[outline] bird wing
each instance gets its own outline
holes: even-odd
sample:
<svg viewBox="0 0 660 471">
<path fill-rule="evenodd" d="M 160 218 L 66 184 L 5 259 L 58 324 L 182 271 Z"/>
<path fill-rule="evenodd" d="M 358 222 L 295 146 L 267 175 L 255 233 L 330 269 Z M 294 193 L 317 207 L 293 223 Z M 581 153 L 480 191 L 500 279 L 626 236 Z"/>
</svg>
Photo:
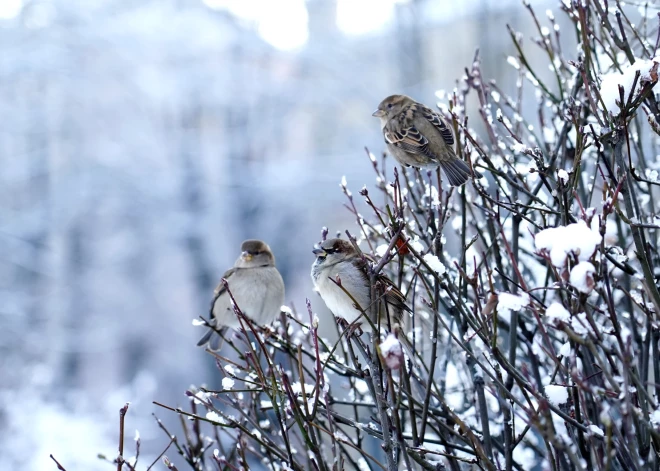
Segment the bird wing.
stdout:
<svg viewBox="0 0 660 471">
<path fill-rule="evenodd" d="M 376 279 L 385 292 L 378 295 L 383 295 L 386 303 L 394 307 L 396 311 L 406 311 L 411 312 L 411 309 L 407 305 L 405 296 L 390 278 L 383 274 L 379 274 Z M 368 279 L 368 275 L 367 274 L 369 269 L 365 261 L 359 260 L 358 265 Z M 377 262 L 376 258 L 368 254 L 364 254 L 365 258 L 375 265 Z M 400 321 L 400 319 L 395 319 L 396 323 Z M 399 314 L 395 317 L 399 317 L 400 313 Z"/>
<path fill-rule="evenodd" d="M 432 160 L 437 161 L 437 157 L 429 148 L 429 141 L 413 124 L 414 117 L 417 107 L 410 105 L 402 110 L 398 117 L 388 122 L 383 131 L 385 140 L 388 144 L 392 145 L 412 154 L 418 154 L 423 155 Z"/>
<path fill-rule="evenodd" d="M 217 331 L 213 328 L 209 328 L 202 338 L 198 341 L 197 345 L 202 346 L 208 343 L 211 350 L 218 351 L 222 345 L 223 341 L 223 337 L 227 330 L 226 326 L 218 328 L 224 335 L 214 335 Z M 214 292 L 214 296 L 210 306 L 210 322 L 213 326 L 216 324 L 214 312 L 215 304 L 219 297 L 227 291 L 225 286 L 221 281 L 215 289 Z M 226 280 L 229 280 L 232 275 L 238 270 L 234 267 L 225 272 L 222 277 Z"/>
<path fill-rule="evenodd" d="M 226 288 L 223 282 L 221 280 L 214 291 L 214 295 L 213 299 L 211 303 L 210 312 L 210 316 L 213 320 L 215 317 L 213 313 L 214 307 L 217 300 L 222 294 L 226 292 Z M 232 267 L 223 274 L 222 278 L 228 281 L 233 274 L 237 271 L 238 268 Z"/>
<path fill-rule="evenodd" d="M 454 146 L 454 138 L 451 130 L 446 124 L 441 116 L 436 112 L 425 106 L 420 106 L 419 110 L 421 115 L 427 120 L 439 131 L 443 138 L 445 142 L 448 146 Z"/>
<path fill-rule="evenodd" d="M 385 296 L 387 303 L 399 309 L 411 312 L 411 309 L 407 305 L 405 296 L 394 283 L 394 282 L 384 275 L 379 275 L 378 279 L 382 284 L 384 286 L 386 291 Z"/>
<path fill-rule="evenodd" d="M 386 142 L 392 145 L 412 154 L 418 154 L 423 155 L 433 160 L 437 160 L 436 156 L 429 150 L 429 142 L 413 125 L 407 128 L 399 130 L 389 130 L 385 129 L 384 136 Z"/>
</svg>

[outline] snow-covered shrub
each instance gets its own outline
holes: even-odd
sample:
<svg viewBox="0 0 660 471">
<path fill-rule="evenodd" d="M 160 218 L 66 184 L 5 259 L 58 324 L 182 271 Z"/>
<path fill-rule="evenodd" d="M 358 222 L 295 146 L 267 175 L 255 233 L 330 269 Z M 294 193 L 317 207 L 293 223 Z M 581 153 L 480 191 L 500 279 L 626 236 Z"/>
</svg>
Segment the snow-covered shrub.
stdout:
<svg viewBox="0 0 660 471">
<path fill-rule="evenodd" d="M 285 310 L 276 325 L 261 330 L 248 326 L 234 337 L 235 360 L 217 356 L 223 390 L 190 390 L 190 409 L 170 409 L 183 417 L 186 432 L 168 439 L 194 470 L 213 469 L 329 470 L 334 469 L 483 469 L 487 470 L 658 469 L 660 448 L 660 356 L 658 218 L 657 214 L 660 113 L 653 88 L 658 78 L 658 8 L 645 2 L 625 7 L 614 1 L 560 1 L 561 23 L 549 10 L 544 17 L 525 4 L 539 34 L 527 42 L 511 28 L 512 55 L 507 61 L 519 75 L 515 87 L 502 86 L 484 78 L 478 53 L 453 91 L 439 105 L 457 135 L 457 154 L 484 176 L 458 189 L 448 187 L 439 172 L 396 167 L 390 158 L 369 153 L 377 183 L 353 194 L 344 180 L 341 185 L 357 224 L 345 232 L 363 251 L 388 260 L 382 269 L 404 293 L 413 312 L 399 332 L 374 337 L 338 326 L 337 332 L 319 332 L 314 307 L 323 301 L 311 294 L 305 311 Z M 543 55 L 551 73 L 531 67 Z M 401 349 L 404 334 L 413 350 Z"/>
</svg>

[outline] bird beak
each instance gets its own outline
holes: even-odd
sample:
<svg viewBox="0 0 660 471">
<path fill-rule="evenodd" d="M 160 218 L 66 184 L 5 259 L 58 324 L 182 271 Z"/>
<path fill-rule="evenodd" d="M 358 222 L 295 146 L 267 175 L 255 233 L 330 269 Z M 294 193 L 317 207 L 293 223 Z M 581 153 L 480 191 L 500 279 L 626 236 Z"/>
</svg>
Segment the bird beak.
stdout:
<svg viewBox="0 0 660 471">
<path fill-rule="evenodd" d="M 376 117 L 380 117 L 378 118 L 385 116 L 385 114 L 386 114 L 384 110 L 377 109 L 377 110 L 373 112 L 372 116 Z"/>
<path fill-rule="evenodd" d="M 325 255 L 326 253 L 323 249 L 319 248 L 317 249 L 315 249 L 312 251 L 314 255 L 318 256 L 321 255 Z"/>
<path fill-rule="evenodd" d="M 241 253 L 241 258 L 246 261 L 251 261 L 253 257 L 249 252 L 245 251 Z"/>
</svg>

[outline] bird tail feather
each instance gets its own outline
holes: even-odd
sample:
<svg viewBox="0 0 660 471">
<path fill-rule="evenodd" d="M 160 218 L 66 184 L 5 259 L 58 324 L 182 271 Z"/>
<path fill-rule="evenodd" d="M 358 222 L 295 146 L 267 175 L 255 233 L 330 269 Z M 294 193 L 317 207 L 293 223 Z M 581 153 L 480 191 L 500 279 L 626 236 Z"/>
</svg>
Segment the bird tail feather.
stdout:
<svg viewBox="0 0 660 471">
<path fill-rule="evenodd" d="M 213 351 L 219 351 L 224 343 L 224 338 L 228 329 L 227 326 L 219 329 L 220 333 L 219 333 L 212 329 L 209 329 L 202 338 L 198 341 L 197 346 L 204 346 L 208 343 L 208 348 Z"/>
<path fill-rule="evenodd" d="M 451 186 L 457 187 L 466 183 L 471 176 L 471 171 L 467 164 L 459 158 L 455 158 L 448 161 L 441 161 L 440 163 L 444 172 L 448 179 Z"/>
</svg>

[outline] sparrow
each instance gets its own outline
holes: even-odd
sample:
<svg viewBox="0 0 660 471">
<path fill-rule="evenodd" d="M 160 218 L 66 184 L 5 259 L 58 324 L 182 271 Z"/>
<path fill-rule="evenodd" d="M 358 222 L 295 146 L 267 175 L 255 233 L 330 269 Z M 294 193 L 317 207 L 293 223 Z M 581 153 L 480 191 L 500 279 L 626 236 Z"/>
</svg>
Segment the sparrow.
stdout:
<svg viewBox="0 0 660 471">
<path fill-rule="evenodd" d="M 471 171 L 467 164 L 455 155 L 454 147 L 454 137 L 451 130 L 438 113 L 404 95 L 391 95 L 382 101 L 373 115 L 380 119 L 382 132 L 389 151 L 400 164 L 421 168 L 435 168 L 441 166 L 451 186 L 462 186 L 471 176 Z"/>
<path fill-rule="evenodd" d="M 223 276 L 236 303 L 243 314 L 257 324 L 261 325 L 270 323 L 277 317 L 284 302 L 284 295 L 285 291 L 283 279 L 275 266 L 275 259 L 270 248 L 265 242 L 258 240 L 245 240 L 241 246 L 241 253 L 231 269 L 225 272 Z M 196 345 L 201 346 L 208 344 L 211 350 L 219 350 L 222 345 L 222 337 L 215 331 L 219 330 L 224 334 L 228 328 L 240 328 L 240 322 L 233 309 L 230 296 L 222 280 L 215 290 L 210 312 L 210 323 L 217 329 L 209 329 Z"/>
<path fill-rule="evenodd" d="M 336 317 L 342 318 L 353 325 L 363 315 L 360 307 L 367 315 L 371 315 L 371 289 L 369 271 L 369 263 L 375 263 L 374 259 L 368 255 L 361 256 L 350 242 L 342 239 L 328 239 L 312 251 L 316 257 L 312 266 L 311 275 L 314 285 L 324 302 Z M 371 319 L 374 324 L 385 328 L 391 332 L 396 325 L 402 323 L 403 311 L 410 311 L 405 301 L 405 297 L 389 278 L 379 273 L 377 280 L 377 294 L 384 297 L 379 319 Z M 371 331 L 370 322 L 363 322 L 363 331 Z"/>
</svg>

